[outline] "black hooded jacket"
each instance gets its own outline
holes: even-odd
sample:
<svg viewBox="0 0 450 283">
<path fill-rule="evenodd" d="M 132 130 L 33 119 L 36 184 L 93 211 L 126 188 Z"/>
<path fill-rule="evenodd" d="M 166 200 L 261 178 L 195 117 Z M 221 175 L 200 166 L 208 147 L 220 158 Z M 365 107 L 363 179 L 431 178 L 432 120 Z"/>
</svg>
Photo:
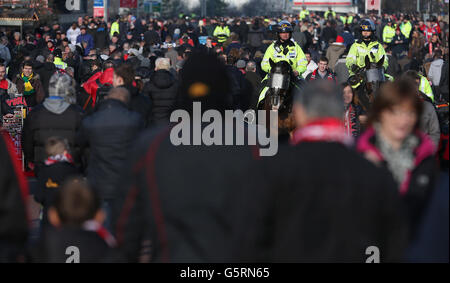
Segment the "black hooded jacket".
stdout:
<svg viewBox="0 0 450 283">
<path fill-rule="evenodd" d="M 130 96 L 129 109 L 136 112 L 140 114 L 144 122 L 144 126 L 147 127 L 150 125 L 151 121 L 151 102 L 149 98 L 150 97 L 144 96 L 146 95 L 141 94 L 137 88 L 131 85 L 127 85 L 125 86 L 121 86 L 128 90 L 130 94 Z"/>
<path fill-rule="evenodd" d="M 169 123 L 170 115 L 176 104 L 176 100 L 178 87 L 178 82 L 174 75 L 168 71 L 164 70 L 158 70 L 151 76 L 150 81 L 144 87 L 144 95 L 149 97 L 151 101 L 152 108 L 151 109 L 151 124 L 155 125 L 163 123 Z"/>
</svg>

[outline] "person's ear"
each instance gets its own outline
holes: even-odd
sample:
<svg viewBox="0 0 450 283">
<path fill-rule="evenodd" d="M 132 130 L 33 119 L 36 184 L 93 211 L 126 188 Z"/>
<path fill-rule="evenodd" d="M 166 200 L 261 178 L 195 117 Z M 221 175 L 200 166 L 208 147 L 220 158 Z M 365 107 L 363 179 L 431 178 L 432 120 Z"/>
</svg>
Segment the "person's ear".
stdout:
<svg viewBox="0 0 450 283">
<path fill-rule="evenodd" d="M 59 227 L 61 225 L 61 221 L 57 212 L 55 208 L 54 207 L 50 207 L 48 211 L 48 219 L 51 224 L 55 227 Z"/>
<path fill-rule="evenodd" d="M 106 216 L 105 212 L 101 209 L 100 210 L 99 209 L 94 217 L 94 219 L 97 223 L 102 224 L 103 224 L 106 218 Z"/>
</svg>

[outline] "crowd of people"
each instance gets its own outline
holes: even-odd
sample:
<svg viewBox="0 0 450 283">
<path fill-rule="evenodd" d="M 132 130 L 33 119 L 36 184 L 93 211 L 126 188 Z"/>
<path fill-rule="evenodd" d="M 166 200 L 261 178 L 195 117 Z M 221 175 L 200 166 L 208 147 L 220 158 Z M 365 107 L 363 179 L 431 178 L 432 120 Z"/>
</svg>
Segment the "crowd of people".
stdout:
<svg viewBox="0 0 450 283">
<path fill-rule="evenodd" d="M 43 24 L 33 30 L 5 31 L 0 34 L 0 122 L 15 115 L 9 100 L 21 96 L 27 110 L 22 131 L 23 166 L 18 162 L 8 132 L 1 131 L 0 211 L 0 262 L 67 262 L 66 247 L 79 247 L 82 262 L 337 262 L 366 262 L 366 247 L 375 246 L 381 250 L 381 261 L 448 261 L 448 23 L 441 16 L 425 18 L 418 14 L 361 15 L 311 12 L 304 8 L 299 15 L 284 15 L 279 18 L 188 18 L 167 19 L 121 15 L 108 22 L 86 16 L 66 27 L 57 23 Z M 281 143 L 276 157 L 259 157 L 252 146 L 174 146 L 170 140 L 171 113 L 178 108 L 192 113 L 192 102 L 202 102 L 202 114 L 209 110 L 258 110 L 269 88 L 271 65 L 281 61 L 289 62 L 293 77 L 304 85 L 293 94 L 292 115 L 295 125 L 288 143 Z M 382 67 L 386 79 L 368 108 L 355 73 L 366 64 L 366 54 Z M 31 237 L 29 193 L 41 207 L 38 236 Z"/>
</svg>

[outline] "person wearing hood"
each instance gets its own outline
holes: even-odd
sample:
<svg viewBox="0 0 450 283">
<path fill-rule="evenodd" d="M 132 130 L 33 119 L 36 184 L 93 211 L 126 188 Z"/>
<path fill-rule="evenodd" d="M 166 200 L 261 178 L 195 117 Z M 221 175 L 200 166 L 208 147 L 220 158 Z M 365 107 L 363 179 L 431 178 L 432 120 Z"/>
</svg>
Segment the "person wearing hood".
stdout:
<svg viewBox="0 0 450 283">
<path fill-rule="evenodd" d="M 170 72 L 170 60 L 167 58 L 157 58 L 155 65 L 155 71 L 150 78 L 150 80 L 144 87 L 144 95 L 150 98 L 152 107 L 151 108 L 151 125 L 168 124 L 171 112 L 175 108 L 178 86 L 177 78 Z"/>
<path fill-rule="evenodd" d="M 42 84 L 40 80 L 39 74 L 33 73 L 33 63 L 30 61 L 25 61 L 22 65 L 22 72 L 18 74 L 13 80 L 13 83 L 16 85 L 18 92 L 24 96 L 28 107 L 33 107 L 40 103 L 44 100 L 45 96 L 44 90 Z"/>
<path fill-rule="evenodd" d="M 328 49 L 326 55 L 329 61 L 329 65 L 330 69 L 334 72 L 334 67 L 340 56 L 344 53 L 346 48 L 344 43 L 344 39 L 343 37 L 338 35 L 334 43 L 331 44 Z"/>
<path fill-rule="evenodd" d="M 49 84 L 49 97 L 46 98 L 43 103 L 33 108 L 25 120 L 22 136 L 22 144 L 25 156 L 26 164 L 30 169 L 39 169 L 39 165 L 43 163 L 46 158 L 45 143 L 48 138 L 54 136 L 59 136 L 66 139 L 73 150 L 73 156 L 76 165 L 80 165 L 79 158 L 79 149 L 75 143 L 75 135 L 80 126 L 83 115 L 82 109 L 75 104 L 76 100 L 75 95 L 75 81 L 68 75 L 64 73 L 58 72 L 51 77 Z"/>
</svg>

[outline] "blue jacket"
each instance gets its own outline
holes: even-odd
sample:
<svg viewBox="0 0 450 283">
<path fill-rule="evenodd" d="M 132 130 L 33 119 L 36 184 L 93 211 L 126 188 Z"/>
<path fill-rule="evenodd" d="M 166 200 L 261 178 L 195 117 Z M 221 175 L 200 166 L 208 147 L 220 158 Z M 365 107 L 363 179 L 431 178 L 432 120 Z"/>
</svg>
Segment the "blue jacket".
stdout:
<svg viewBox="0 0 450 283">
<path fill-rule="evenodd" d="M 87 33 L 83 35 L 81 34 L 77 37 L 76 42 L 81 44 L 85 41 L 89 43 L 88 44 L 85 50 L 84 55 L 85 56 L 87 56 L 89 54 L 90 50 L 94 48 L 94 42 L 93 37 L 89 34 Z"/>
<path fill-rule="evenodd" d="M 351 46 L 354 42 L 355 40 L 353 36 L 350 32 L 343 32 L 339 35 L 342 36 L 344 40 L 344 44 L 346 47 Z"/>
</svg>

